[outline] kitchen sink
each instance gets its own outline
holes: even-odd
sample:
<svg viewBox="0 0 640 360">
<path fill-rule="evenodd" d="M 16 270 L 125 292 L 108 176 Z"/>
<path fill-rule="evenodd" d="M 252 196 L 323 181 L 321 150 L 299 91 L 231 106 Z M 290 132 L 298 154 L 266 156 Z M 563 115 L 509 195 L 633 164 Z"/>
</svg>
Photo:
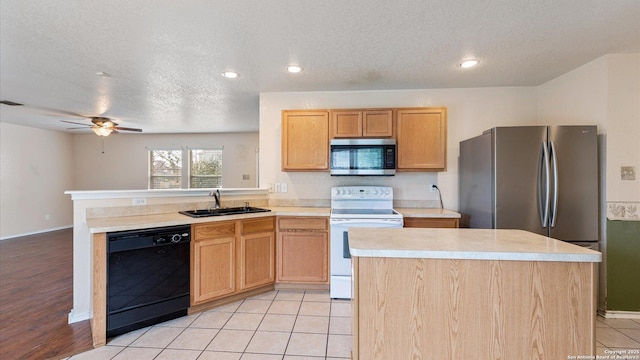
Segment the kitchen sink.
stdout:
<svg viewBox="0 0 640 360">
<path fill-rule="evenodd" d="M 238 207 L 218 208 L 195 210 L 181 211 L 178 213 L 185 215 L 195 218 L 204 217 L 217 216 L 232 215 L 252 213 L 267 212 L 272 210 L 262 208 L 254 207 L 242 206 L 244 207 Z"/>
</svg>

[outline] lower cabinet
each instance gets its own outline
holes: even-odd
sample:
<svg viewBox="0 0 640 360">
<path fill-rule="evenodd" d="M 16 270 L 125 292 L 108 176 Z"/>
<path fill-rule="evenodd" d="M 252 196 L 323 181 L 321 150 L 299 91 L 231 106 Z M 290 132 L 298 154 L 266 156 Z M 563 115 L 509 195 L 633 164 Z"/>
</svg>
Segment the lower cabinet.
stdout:
<svg viewBox="0 0 640 360">
<path fill-rule="evenodd" d="M 328 221 L 327 217 L 279 217 L 278 222 L 277 251 L 277 270 L 276 283 L 329 284 L 329 242 Z"/>
<path fill-rule="evenodd" d="M 225 221 L 206 223 L 193 225 L 193 239 L 191 245 L 191 305 L 198 305 L 209 301 L 273 283 L 275 279 L 275 252 L 274 217 L 267 217 L 247 220 Z"/>
<path fill-rule="evenodd" d="M 240 290 L 250 289 L 256 287 L 269 284 L 275 282 L 275 250 L 274 217 L 264 219 L 248 220 L 242 221 L 242 234 L 240 238 Z"/>
<path fill-rule="evenodd" d="M 404 217 L 404 227 L 407 228 L 459 228 L 459 218 L 426 218 L 408 217 Z"/>
</svg>

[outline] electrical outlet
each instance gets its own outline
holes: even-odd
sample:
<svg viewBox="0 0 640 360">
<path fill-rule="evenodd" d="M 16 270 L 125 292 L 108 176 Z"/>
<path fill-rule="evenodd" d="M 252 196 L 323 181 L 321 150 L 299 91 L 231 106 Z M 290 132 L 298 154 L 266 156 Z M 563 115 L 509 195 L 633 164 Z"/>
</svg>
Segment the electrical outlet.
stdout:
<svg viewBox="0 0 640 360">
<path fill-rule="evenodd" d="M 636 174 L 635 167 L 633 166 L 622 166 L 621 169 L 621 180 L 635 180 L 636 178 Z"/>
<path fill-rule="evenodd" d="M 268 188 L 268 193 L 273 193 L 275 191 L 274 186 L 274 184 L 273 183 L 269 183 Z"/>
<path fill-rule="evenodd" d="M 288 190 L 288 186 L 286 182 L 282 182 L 284 183 L 281 183 L 281 192 L 286 193 Z"/>
<path fill-rule="evenodd" d="M 436 192 L 436 185 L 434 184 L 430 184 L 429 187 L 430 192 Z"/>
<path fill-rule="evenodd" d="M 275 186 L 275 191 L 276 193 L 280 193 L 281 191 L 281 185 L 280 183 L 276 183 Z"/>
<path fill-rule="evenodd" d="M 135 206 L 142 206 L 147 205 L 147 198 L 133 198 L 132 201 L 132 205 Z"/>
<path fill-rule="evenodd" d="M 48 221 L 49 221 L 51 217 L 50 214 L 46 214 L 45 216 L 45 220 Z"/>
</svg>

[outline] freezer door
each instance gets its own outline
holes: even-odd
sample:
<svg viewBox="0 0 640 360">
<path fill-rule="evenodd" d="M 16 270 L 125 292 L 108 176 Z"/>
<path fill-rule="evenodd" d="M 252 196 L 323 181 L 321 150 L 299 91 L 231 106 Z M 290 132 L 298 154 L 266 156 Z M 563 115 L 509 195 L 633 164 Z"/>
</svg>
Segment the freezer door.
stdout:
<svg viewBox="0 0 640 360">
<path fill-rule="evenodd" d="M 560 240 L 571 241 L 597 241 L 599 229 L 598 208 L 598 167 L 597 126 L 549 126 L 549 141 L 551 149 L 552 167 L 557 169 L 557 173 L 552 174 L 552 184 L 558 184 L 551 189 L 551 209 L 550 213 L 552 225 L 549 236 Z"/>
<path fill-rule="evenodd" d="M 493 136 L 494 176 L 494 204 L 494 218 L 495 228 L 502 229 L 521 229 L 547 236 L 548 232 L 547 227 L 543 226 L 540 215 L 545 213 L 545 209 L 540 207 L 546 204 L 545 166 L 541 167 L 541 158 L 547 138 L 547 126 L 524 126 L 522 127 L 499 127 L 492 129 Z"/>
</svg>

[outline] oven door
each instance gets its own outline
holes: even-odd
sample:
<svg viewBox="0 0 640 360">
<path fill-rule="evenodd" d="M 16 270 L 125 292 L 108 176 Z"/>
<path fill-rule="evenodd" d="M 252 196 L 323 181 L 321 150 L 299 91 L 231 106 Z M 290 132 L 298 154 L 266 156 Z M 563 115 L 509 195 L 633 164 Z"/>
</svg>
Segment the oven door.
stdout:
<svg viewBox="0 0 640 360">
<path fill-rule="evenodd" d="M 350 276 L 351 272 L 351 265 L 348 241 L 348 229 L 355 227 L 384 228 L 401 228 L 403 225 L 402 219 L 350 219 L 346 220 L 332 219 L 330 223 L 331 239 L 331 275 L 337 275 Z"/>
<path fill-rule="evenodd" d="M 330 223 L 331 249 L 331 259 L 330 298 L 348 299 L 352 299 L 352 285 L 351 262 L 349 247 L 348 229 L 355 227 L 394 228 L 401 228 L 403 225 L 403 219 L 332 219 Z"/>
</svg>

